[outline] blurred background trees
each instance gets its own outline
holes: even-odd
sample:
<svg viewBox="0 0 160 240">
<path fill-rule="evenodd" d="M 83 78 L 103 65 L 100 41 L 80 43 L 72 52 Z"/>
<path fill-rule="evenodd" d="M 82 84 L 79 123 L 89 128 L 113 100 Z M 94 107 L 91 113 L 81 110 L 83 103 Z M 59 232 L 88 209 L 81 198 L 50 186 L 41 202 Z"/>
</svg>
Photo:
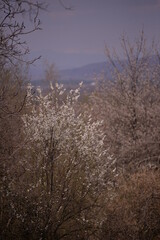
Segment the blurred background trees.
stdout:
<svg viewBox="0 0 160 240">
<path fill-rule="evenodd" d="M 125 169 L 129 167 L 134 171 L 142 165 L 147 166 L 159 166 L 159 153 L 160 111 L 160 88 L 159 77 L 160 69 L 158 57 L 154 53 L 154 48 L 148 50 L 148 49 L 143 32 L 137 42 L 132 44 L 125 38 L 122 39 L 122 45 L 125 58 L 121 61 L 117 55 L 113 58 L 108 48 L 107 50 L 106 48 L 107 56 L 113 67 L 113 72 L 112 79 L 108 81 L 106 80 L 98 83 L 96 92 L 93 95 L 91 99 L 95 107 L 93 107 L 94 115 L 96 115 L 104 120 L 104 130 L 106 133 L 106 145 L 110 150 L 116 160 L 116 165 Z"/>
<path fill-rule="evenodd" d="M 1 0 L 0 5 L 1 14 L 0 20 L 0 107 L 0 239 L 77 239 L 81 240 L 116 239 L 160 239 L 160 187 L 159 183 L 160 119 L 160 111 L 159 56 L 153 46 L 149 49 L 143 33 L 133 45 L 125 38 L 121 39 L 125 57 L 122 61 L 118 56 L 113 56 L 106 47 L 107 56 L 112 65 L 112 77 L 109 81 L 104 77 L 98 82 L 94 93 L 86 97 L 80 96 L 81 86 L 74 90 L 66 91 L 62 85 L 58 83 L 57 73 L 53 65 L 47 66 L 45 80 L 49 87 L 46 92 L 29 84 L 26 64 L 31 63 L 35 60 L 26 60 L 25 55 L 30 52 L 21 37 L 41 28 L 38 16 L 39 11 L 45 7 L 42 2 Z M 24 18 L 31 18 L 31 29 L 26 29 Z"/>
<path fill-rule="evenodd" d="M 118 187 L 114 189 L 112 193 L 112 197 L 107 201 L 106 206 L 106 218 L 103 223 L 101 235 L 101 239 L 135 239 L 139 240 L 144 239 L 154 239 L 158 240 L 160 236 L 160 183 L 160 176 L 159 171 L 145 170 L 141 170 L 137 173 L 129 175 L 127 179 L 123 176 L 120 176 L 118 180 Z"/>
</svg>

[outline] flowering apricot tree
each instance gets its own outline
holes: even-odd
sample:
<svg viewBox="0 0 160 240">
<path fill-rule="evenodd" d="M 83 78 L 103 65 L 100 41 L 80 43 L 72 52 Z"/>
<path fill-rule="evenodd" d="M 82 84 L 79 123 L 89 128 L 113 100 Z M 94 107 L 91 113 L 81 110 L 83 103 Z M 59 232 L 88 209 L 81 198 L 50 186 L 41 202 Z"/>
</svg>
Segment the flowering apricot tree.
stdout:
<svg viewBox="0 0 160 240">
<path fill-rule="evenodd" d="M 44 95 L 39 87 L 34 97 L 32 94 L 32 87 L 28 86 L 28 99 L 27 105 L 30 113 L 23 115 L 24 128 L 24 132 L 28 142 L 26 146 L 27 150 L 27 159 L 30 154 L 30 168 L 27 161 L 28 174 L 31 175 L 32 182 L 28 185 L 28 192 L 37 191 L 40 193 L 41 202 L 48 197 L 49 211 L 48 220 L 43 227 L 43 235 L 49 234 L 48 230 L 52 236 L 58 236 L 61 238 L 67 234 L 71 234 L 78 239 L 78 235 L 82 228 L 89 229 L 89 231 L 83 231 L 83 234 L 91 234 L 91 224 L 93 224 L 93 215 L 96 208 L 98 199 L 103 188 L 107 162 L 106 159 L 106 152 L 104 149 L 104 135 L 101 129 L 102 122 L 98 121 L 94 122 L 89 114 L 85 112 L 79 114 L 76 110 L 78 106 L 78 99 L 80 95 L 81 83 L 78 89 L 69 91 L 71 92 L 67 93 L 61 84 L 51 84 L 49 93 Z M 76 228 L 78 223 L 79 230 L 73 231 Z M 56 220 L 51 217 L 56 216 Z M 94 232 L 95 230 L 95 222 L 94 224 Z M 89 219 L 92 219 L 90 223 Z"/>
</svg>

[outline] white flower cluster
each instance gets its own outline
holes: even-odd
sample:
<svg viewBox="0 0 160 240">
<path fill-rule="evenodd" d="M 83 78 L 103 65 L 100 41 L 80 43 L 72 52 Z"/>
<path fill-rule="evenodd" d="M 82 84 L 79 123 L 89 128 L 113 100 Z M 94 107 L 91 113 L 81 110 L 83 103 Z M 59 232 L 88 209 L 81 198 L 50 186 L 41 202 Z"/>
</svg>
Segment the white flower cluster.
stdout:
<svg viewBox="0 0 160 240">
<path fill-rule="evenodd" d="M 24 131 L 30 143 L 30 148 L 32 148 L 32 143 L 35 143 L 39 148 L 40 154 L 47 158 L 52 149 L 54 147 L 61 157 L 61 155 L 69 156 L 70 162 L 75 164 L 80 160 L 79 164 L 84 166 L 86 172 L 89 177 L 102 176 L 105 169 L 104 162 L 104 156 L 105 154 L 103 141 L 104 139 L 104 135 L 101 129 L 102 122 L 93 122 L 91 116 L 88 116 L 88 113 L 83 113 L 79 114 L 75 111 L 77 102 L 80 95 L 80 86 L 77 90 L 72 90 L 67 94 L 62 85 L 55 84 L 54 88 L 52 84 L 50 86 L 50 92 L 46 95 L 44 97 L 40 88 L 37 89 L 37 93 L 35 96 L 31 94 L 32 87 L 30 85 L 28 89 L 28 106 L 30 106 L 31 113 L 23 115 Z M 91 170 L 91 166 L 94 170 L 94 174 Z"/>
</svg>

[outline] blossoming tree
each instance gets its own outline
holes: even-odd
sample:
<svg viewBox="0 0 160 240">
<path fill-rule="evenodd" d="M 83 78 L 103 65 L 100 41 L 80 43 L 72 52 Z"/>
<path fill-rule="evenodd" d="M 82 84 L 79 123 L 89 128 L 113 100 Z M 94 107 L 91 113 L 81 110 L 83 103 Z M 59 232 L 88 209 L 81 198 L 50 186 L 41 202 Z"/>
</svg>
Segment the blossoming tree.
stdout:
<svg viewBox="0 0 160 240">
<path fill-rule="evenodd" d="M 23 115 L 24 131 L 27 140 L 26 149 L 26 160 L 24 157 L 23 166 L 27 166 L 26 174 L 30 180 L 30 184 L 26 183 L 27 192 L 38 195 L 38 201 L 36 204 L 36 211 L 39 216 L 39 224 L 35 223 L 41 235 L 42 239 L 50 236 L 51 238 L 60 239 L 73 237 L 77 239 L 84 237 L 88 239 L 95 231 L 96 227 L 100 224 L 100 220 L 94 221 L 95 212 L 99 210 L 98 203 L 105 181 L 105 176 L 107 167 L 106 154 L 103 143 L 104 135 L 101 129 L 102 122 L 98 121 L 94 122 L 87 112 L 77 113 L 76 109 L 78 106 L 78 100 L 80 93 L 81 83 L 78 89 L 72 90 L 67 94 L 62 85 L 50 83 L 50 90 L 48 94 L 44 95 L 39 87 L 34 95 L 32 95 L 32 86 L 28 86 L 28 96 L 27 105 L 29 110 L 28 114 Z"/>
</svg>

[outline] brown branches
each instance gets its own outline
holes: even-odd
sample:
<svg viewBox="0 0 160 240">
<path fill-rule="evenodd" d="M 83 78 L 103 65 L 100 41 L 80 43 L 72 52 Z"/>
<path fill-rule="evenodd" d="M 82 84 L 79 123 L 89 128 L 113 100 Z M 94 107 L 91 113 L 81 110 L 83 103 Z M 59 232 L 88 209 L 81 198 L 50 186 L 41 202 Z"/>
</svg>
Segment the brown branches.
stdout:
<svg viewBox="0 0 160 240">
<path fill-rule="evenodd" d="M 34 1 L 26 0 L 1 0 L 0 5 L 0 16 L 1 14 L 0 21 L 0 62 L 1 66 L 5 65 L 6 63 L 10 63 L 14 64 L 15 60 L 21 60 L 22 62 L 22 57 L 29 53 L 29 49 L 26 44 L 26 41 L 22 40 L 22 36 L 29 34 L 37 30 L 41 29 L 40 25 L 41 23 L 38 17 L 40 10 L 44 10 L 46 6 L 42 3 Z M 24 61 L 29 64 L 34 62 L 37 59 L 33 59 L 29 61 Z M 26 26 L 29 21 L 31 22 L 30 27 Z"/>
</svg>

